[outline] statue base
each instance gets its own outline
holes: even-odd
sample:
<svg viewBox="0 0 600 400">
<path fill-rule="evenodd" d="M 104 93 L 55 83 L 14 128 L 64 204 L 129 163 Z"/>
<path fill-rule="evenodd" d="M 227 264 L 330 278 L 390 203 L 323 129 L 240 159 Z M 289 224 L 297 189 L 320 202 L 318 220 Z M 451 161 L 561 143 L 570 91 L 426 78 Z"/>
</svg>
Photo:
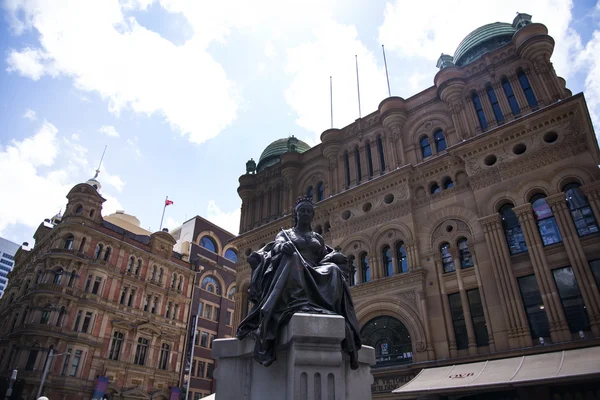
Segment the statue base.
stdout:
<svg viewBox="0 0 600 400">
<path fill-rule="evenodd" d="M 216 380 L 216 400 L 360 400 L 371 400 L 371 386 L 374 380 L 369 367 L 375 364 L 375 352 L 372 347 L 364 346 L 359 350 L 358 356 L 359 368 L 355 370 L 350 369 L 349 356 L 341 351 L 341 342 L 345 336 L 345 322 L 343 316 L 296 313 L 280 334 L 276 361 L 267 368 L 253 360 L 254 339 L 249 337 L 241 341 L 237 339 L 216 339 L 213 344 L 212 354 L 216 360 L 216 369 L 213 376 Z"/>
</svg>

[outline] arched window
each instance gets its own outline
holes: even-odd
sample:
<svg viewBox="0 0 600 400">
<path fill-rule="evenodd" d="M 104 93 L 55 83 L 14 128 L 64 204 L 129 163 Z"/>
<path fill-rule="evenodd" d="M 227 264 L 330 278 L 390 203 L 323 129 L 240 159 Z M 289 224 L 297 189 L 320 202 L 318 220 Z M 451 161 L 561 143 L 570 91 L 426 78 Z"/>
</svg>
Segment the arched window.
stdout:
<svg viewBox="0 0 600 400">
<path fill-rule="evenodd" d="M 403 242 L 400 242 L 396 244 L 396 254 L 398 266 L 398 273 L 404 273 L 408 272 L 408 261 L 406 252 L 405 247 Z"/>
<path fill-rule="evenodd" d="M 386 167 L 385 162 L 385 158 L 384 153 L 383 144 L 381 136 L 377 136 L 377 144 L 379 156 L 380 165 L 381 173 L 383 173 L 384 172 Z"/>
<path fill-rule="evenodd" d="M 358 271 L 355 264 L 355 257 L 351 254 L 348 258 L 348 264 L 350 268 L 350 272 L 349 277 L 350 281 L 348 285 L 353 286 L 357 283 L 358 276 L 357 275 Z"/>
<path fill-rule="evenodd" d="M 132 255 L 129 259 L 126 271 L 128 272 L 132 272 L 135 263 L 135 259 Z"/>
<path fill-rule="evenodd" d="M 324 200 L 324 186 L 323 182 L 319 182 L 317 185 L 317 201 L 321 201 Z"/>
<path fill-rule="evenodd" d="M 95 259 L 99 259 L 103 249 L 103 245 L 102 244 L 98 244 L 95 251 Z"/>
<path fill-rule="evenodd" d="M 68 287 L 73 287 L 74 285 L 75 279 L 77 275 L 77 271 L 75 270 L 74 269 L 71 273 L 69 278 Z"/>
<path fill-rule="evenodd" d="M 361 163 L 360 156 L 360 152 L 358 148 L 359 147 L 356 147 L 354 152 L 355 154 L 355 159 L 357 175 L 357 183 L 361 181 L 362 179 Z"/>
<path fill-rule="evenodd" d="M 157 267 L 158 266 L 154 265 L 152 267 L 150 280 L 153 281 L 154 281 L 156 277 Z"/>
<path fill-rule="evenodd" d="M 225 256 L 225 258 L 235 263 L 237 262 L 237 254 L 234 249 L 229 248 L 231 249 L 227 249 L 224 256 Z"/>
<path fill-rule="evenodd" d="M 84 247 L 86 243 L 86 237 L 83 237 L 80 243 L 79 249 L 78 251 L 80 252 L 84 252 Z"/>
<path fill-rule="evenodd" d="M 432 152 L 430 144 L 428 138 L 425 136 L 420 139 L 420 143 L 422 158 L 424 159 L 432 155 Z"/>
<path fill-rule="evenodd" d="M 346 181 L 346 188 L 349 188 L 351 183 L 350 175 L 349 156 L 347 152 L 345 152 L 344 155 L 344 162 Z"/>
<path fill-rule="evenodd" d="M 487 123 L 485 115 L 479 96 L 474 92 L 472 95 L 472 100 L 480 125 L 480 127 L 482 131 L 486 130 L 488 126 Z"/>
<path fill-rule="evenodd" d="M 201 288 L 209 292 L 214 293 L 218 295 L 221 295 L 221 287 L 217 279 L 212 276 L 209 275 L 204 278 L 201 283 Z"/>
<path fill-rule="evenodd" d="M 72 250 L 73 247 L 74 237 L 73 235 L 69 235 L 65 240 L 64 249 L 71 250 Z"/>
<path fill-rule="evenodd" d="M 527 247 L 525 241 L 521 226 L 517 217 L 513 211 L 513 204 L 506 204 L 500 208 L 499 212 L 502 219 L 502 223 L 509 250 L 511 255 L 522 253 L 527 251 Z"/>
<path fill-rule="evenodd" d="M 370 268 L 367 253 L 363 253 L 360 258 L 362 281 L 364 283 L 369 282 L 371 279 Z"/>
<path fill-rule="evenodd" d="M 446 273 L 455 271 L 454 261 L 452 255 L 450 251 L 450 247 L 449 243 L 445 242 L 440 246 L 440 250 L 442 261 L 443 272 Z"/>
<path fill-rule="evenodd" d="M 512 88 L 507 78 L 503 78 L 501 82 L 505 94 L 511 109 L 513 115 L 516 116 L 520 114 L 520 108 L 517 100 L 515 96 Z"/>
<path fill-rule="evenodd" d="M 208 236 L 205 236 L 201 238 L 200 242 L 200 246 L 201 246 L 215 253 L 217 252 L 217 248 L 216 244 L 213 239 Z"/>
<path fill-rule="evenodd" d="M 503 113 L 502 112 L 496 95 L 494 90 L 491 85 L 487 85 L 486 89 L 487 95 L 492 107 L 497 123 L 501 123 L 504 119 Z"/>
<path fill-rule="evenodd" d="M 361 341 L 364 345 L 371 346 L 375 349 L 376 361 L 376 365 L 399 364 L 404 364 L 412 362 L 412 344 L 409 331 L 400 321 L 392 317 L 386 316 L 381 316 L 373 319 L 366 324 L 361 331 Z"/>
<path fill-rule="evenodd" d="M 531 108 L 535 108 L 538 104 L 534 93 L 531 87 L 527 77 L 523 70 L 519 70 L 517 75 L 522 89 L 527 99 L 528 103 Z"/>
<path fill-rule="evenodd" d="M 384 268 L 385 276 L 391 276 L 394 274 L 393 265 L 390 248 L 389 246 L 385 246 L 382 250 L 382 263 Z"/>
<path fill-rule="evenodd" d="M 474 263 L 473 262 L 472 256 L 469 250 L 468 245 L 468 240 L 465 238 L 460 238 L 457 242 L 457 247 L 458 247 L 460 263 L 461 263 L 461 268 L 466 268 L 473 267 Z"/>
<path fill-rule="evenodd" d="M 365 152 L 367 157 L 367 161 L 368 171 L 369 177 L 373 177 L 373 166 L 371 150 L 371 146 L 370 142 L 367 141 L 365 144 Z"/>
<path fill-rule="evenodd" d="M 438 129 L 434 134 L 434 139 L 436 148 L 436 152 L 440 152 L 446 149 L 447 145 L 445 137 L 442 130 Z"/>
<path fill-rule="evenodd" d="M 234 296 L 236 292 L 236 286 L 234 285 L 232 286 L 231 286 L 228 292 L 227 297 L 229 300 L 233 300 Z"/>
<path fill-rule="evenodd" d="M 436 194 L 440 192 L 441 190 L 438 184 L 437 183 L 433 183 L 430 188 L 430 193 L 432 194 Z"/>
<path fill-rule="evenodd" d="M 138 277 L 141 271 L 142 264 L 142 260 L 138 258 L 136 268 L 134 274 Z"/>
<path fill-rule="evenodd" d="M 107 247 L 105 253 L 104 252 L 104 256 L 103 260 L 106 262 L 109 262 L 111 253 L 111 248 L 109 247 Z"/>
<path fill-rule="evenodd" d="M 159 269 L 158 282 L 160 284 L 162 284 L 163 280 L 164 273 L 164 269 L 162 267 Z"/>
<path fill-rule="evenodd" d="M 454 184 L 451 178 L 449 177 L 445 177 L 442 183 L 443 189 L 448 189 L 454 187 Z"/>
<path fill-rule="evenodd" d="M 307 188 L 306 195 L 306 196 L 312 199 L 313 199 L 313 188 L 314 187 L 310 186 Z"/>
<path fill-rule="evenodd" d="M 575 183 L 570 183 L 563 188 L 566 196 L 566 200 L 570 210 L 574 224 L 577 230 L 579 237 L 598 232 L 599 230 L 597 222 L 591 209 L 587 198 L 581 189 L 579 184 Z"/>
<path fill-rule="evenodd" d="M 165 370 L 167 369 L 170 353 L 170 347 L 167 343 L 163 343 L 161 347 L 160 357 L 159 364 L 159 369 Z"/>
<path fill-rule="evenodd" d="M 550 207 L 547 203 L 545 199 L 546 196 L 542 194 L 536 194 L 530 199 L 536 218 L 539 232 L 543 242 L 544 246 L 546 246 L 562 242 L 562 238 L 557 224 Z"/>
<path fill-rule="evenodd" d="M 64 320 L 66 316 L 66 310 L 65 306 L 62 306 L 59 312 L 59 315 L 57 321 L 56 326 L 61 327 L 64 325 Z"/>
<path fill-rule="evenodd" d="M 64 272 L 62 268 L 60 268 L 54 272 L 54 276 L 53 283 L 59 285 L 61 284 L 63 276 L 63 272 Z"/>
<path fill-rule="evenodd" d="M 180 292 L 182 290 L 183 282 L 183 276 L 179 276 L 179 279 L 177 288 Z"/>
<path fill-rule="evenodd" d="M 176 286 L 177 278 L 177 274 L 175 273 L 173 273 L 172 276 L 171 288 L 175 288 Z"/>
</svg>

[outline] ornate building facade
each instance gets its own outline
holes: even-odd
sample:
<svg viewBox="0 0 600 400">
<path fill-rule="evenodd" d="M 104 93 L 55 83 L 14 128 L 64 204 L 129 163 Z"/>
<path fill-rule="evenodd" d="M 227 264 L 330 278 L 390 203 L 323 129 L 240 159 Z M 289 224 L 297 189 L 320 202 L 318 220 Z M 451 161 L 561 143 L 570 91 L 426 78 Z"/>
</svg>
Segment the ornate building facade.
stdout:
<svg viewBox="0 0 600 400">
<path fill-rule="evenodd" d="M 531 22 L 531 16 L 519 13 L 512 23 L 492 23 L 479 28 L 462 40 L 453 56 L 441 55 L 433 86 L 409 98 L 390 97 L 382 101 L 377 110 L 343 129 L 326 129 L 316 147 L 300 146 L 294 137 L 269 144 L 257 164 L 252 160 L 247 163 L 247 174 L 240 176 L 238 192 L 243 202 L 239 236 L 232 244 L 247 256 L 273 239 L 282 225 L 289 226 L 295 197 L 310 194 L 317 204 L 313 229 L 348 256 L 355 271 L 351 288 L 364 343 L 375 347 L 376 357 L 374 398 L 410 398 L 424 395 L 417 393 L 391 394 L 426 368 L 600 345 L 600 153 L 583 94 L 572 95 L 549 61 L 555 44 L 544 25 Z M 235 325 L 247 314 L 249 307 L 247 293 L 251 272 L 248 263 L 241 259 L 238 265 Z M 495 387 L 509 398 L 547 398 L 571 389 L 551 385 L 513 389 L 508 384 Z M 598 371 L 580 381 L 593 384 Z M 443 397 L 455 392 L 430 392 Z M 577 390 L 587 390 L 583 383 Z"/>
<path fill-rule="evenodd" d="M 151 233 L 141 228 L 137 219 L 122 212 L 103 218 L 101 212 L 104 199 L 99 193 L 100 183 L 94 179 L 77 185 L 67 195 L 68 202 L 64 214 L 43 222 L 35 232 L 35 245 L 31 249 L 24 244 L 17 252 L 8 287 L 0 305 L 0 318 L 5 322 L 0 329 L 0 370 L 3 377 L 10 376 L 10 371 L 17 369 L 19 391 L 23 399 L 35 399 L 46 367 L 47 371 L 42 391 L 48 398 L 69 400 L 90 399 L 95 390 L 100 389 L 99 395 L 111 399 L 133 398 L 140 399 L 170 399 L 172 391 L 178 391 L 181 368 L 184 360 L 187 329 L 194 275 L 189 263 L 173 250 L 175 239 L 165 231 Z"/>
</svg>

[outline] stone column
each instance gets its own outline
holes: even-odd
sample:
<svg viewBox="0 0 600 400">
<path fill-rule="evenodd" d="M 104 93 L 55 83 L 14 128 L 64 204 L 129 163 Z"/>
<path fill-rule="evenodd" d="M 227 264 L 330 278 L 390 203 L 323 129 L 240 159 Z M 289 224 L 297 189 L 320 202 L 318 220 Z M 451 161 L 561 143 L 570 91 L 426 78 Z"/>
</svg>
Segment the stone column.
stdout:
<svg viewBox="0 0 600 400">
<path fill-rule="evenodd" d="M 510 348 L 529 347 L 533 345 L 528 324 L 522 303 L 519 290 L 512 270 L 509 253 L 501 223 L 500 215 L 497 212 L 486 217 L 478 219 L 483 228 L 485 240 L 490 255 L 496 284 L 500 295 L 500 299 L 506 326 L 508 331 L 509 344 Z"/>
<path fill-rule="evenodd" d="M 247 293 L 237 292 L 234 296 L 234 300 L 235 304 L 234 309 L 234 313 L 232 325 L 233 325 L 233 331 L 236 332 L 240 322 L 244 318 L 243 311 L 247 302 Z"/>
<path fill-rule="evenodd" d="M 377 261 L 377 257 L 370 255 L 372 256 L 367 256 L 371 272 L 371 280 L 379 279 L 382 275 L 381 275 L 379 270 Z"/>
<path fill-rule="evenodd" d="M 585 303 L 587 308 L 588 313 L 592 330 L 595 336 L 600 336 L 600 294 L 596 285 L 596 281 L 589 267 L 589 263 L 585 254 L 574 225 L 566 201 L 564 193 L 560 192 L 545 199 L 551 208 L 563 239 L 564 246 L 571 265 L 573 269 Z"/>
<path fill-rule="evenodd" d="M 600 224 L 600 181 L 595 181 L 595 182 L 582 186 L 581 189 L 587 198 L 594 215 L 596 222 Z"/>
<path fill-rule="evenodd" d="M 397 254 L 394 248 L 390 248 L 391 258 L 392 256 L 393 271 L 393 275 L 398 274 L 400 270 L 399 271 L 399 266 L 397 256 Z"/>
<path fill-rule="evenodd" d="M 504 92 L 501 82 L 499 82 L 492 85 L 492 89 L 493 88 L 505 121 L 507 120 L 510 115 L 512 115 L 512 110 L 511 112 L 510 106 Z"/>
<path fill-rule="evenodd" d="M 348 151 L 349 168 L 350 174 L 350 187 L 356 186 L 358 183 L 357 171 L 356 164 L 355 153 L 354 151 L 350 151 L 349 153 Z"/>
<path fill-rule="evenodd" d="M 418 292 L 419 302 L 424 323 L 426 339 L 426 347 L 428 358 L 428 360 L 435 360 L 435 350 L 432 343 L 431 326 L 428 310 L 427 300 L 427 296 L 425 291 Z"/>
<path fill-rule="evenodd" d="M 407 258 L 408 268 L 408 272 L 412 272 L 419 267 L 419 261 L 418 246 L 416 241 L 406 242 L 405 246 Z"/>
<path fill-rule="evenodd" d="M 437 275 L 440 297 L 446 329 L 446 334 L 448 342 L 449 356 L 452 358 L 457 356 L 457 350 L 456 341 L 448 297 L 447 295 L 443 278 L 441 257 L 438 253 L 433 256 Z"/>
<path fill-rule="evenodd" d="M 467 331 L 468 343 L 468 350 L 470 355 L 474 355 L 477 354 L 477 346 L 474 328 L 469 304 L 467 295 L 462 278 L 461 265 L 456 247 L 452 247 L 450 250 L 453 259 L 460 297 Z"/>
<path fill-rule="evenodd" d="M 529 105 L 522 88 L 518 77 L 515 75 L 508 79 L 509 80 L 514 94 L 516 98 L 520 108 L 520 113 L 530 110 Z"/>
<path fill-rule="evenodd" d="M 481 299 L 482 305 L 483 310 L 488 333 L 488 345 L 492 353 L 496 352 L 495 344 L 494 335 L 493 337 L 494 330 L 493 328 L 489 310 L 487 306 L 487 302 L 479 268 L 479 266 L 474 249 L 470 249 L 471 257 L 472 257 L 474 266 L 473 267 L 475 271 L 479 293 Z"/>
<path fill-rule="evenodd" d="M 468 113 L 470 116 L 471 123 L 470 126 L 471 129 L 466 129 L 464 138 L 468 138 L 478 135 L 476 134 L 482 132 L 481 126 L 476 112 L 474 106 L 473 101 L 470 95 L 465 99 L 466 108 L 469 110 Z M 467 116 L 467 121 L 469 118 Z"/>
<path fill-rule="evenodd" d="M 380 155 L 378 149 L 377 143 L 377 139 L 373 140 L 375 141 L 369 143 L 370 148 L 371 152 L 373 168 L 373 177 L 379 176 L 382 172 L 380 166 L 381 166 Z"/>
<path fill-rule="evenodd" d="M 486 88 L 477 91 L 486 117 L 488 127 L 496 126 L 497 122 L 488 96 Z"/>
<path fill-rule="evenodd" d="M 570 340 L 570 334 L 556 285 L 543 250 L 543 246 L 536 224 L 533 219 L 533 212 L 531 203 L 526 203 L 513 209 L 519 220 L 526 242 L 531 261 L 540 289 L 542 298 L 549 321 L 551 337 L 554 343 Z"/>
<path fill-rule="evenodd" d="M 338 193 L 339 188 L 338 179 L 338 166 L 336 161 L 336 157 L 332 157 L 328 160 L 329 164 L 329 177 L 328 188 L 329 193 L 325 193 L 325 198 L 332 196 Z"/>
</svg>

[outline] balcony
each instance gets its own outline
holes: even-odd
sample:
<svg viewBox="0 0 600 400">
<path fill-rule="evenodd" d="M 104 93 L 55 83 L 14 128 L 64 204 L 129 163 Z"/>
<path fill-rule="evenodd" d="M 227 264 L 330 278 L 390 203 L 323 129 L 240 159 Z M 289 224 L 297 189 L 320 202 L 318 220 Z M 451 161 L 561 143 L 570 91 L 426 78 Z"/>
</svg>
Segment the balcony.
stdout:
<svg viewBox="0 0 600 400">
<path fill-rule="evenodd" d="M 64 287 L 58 284 L 52 283 L 41 283 L 36 286 L 31 290 L 49 291 L 58 293 L 62 293 L 64 289 Z"/>
<path fill-rule="evenodd" d="M 34 324 L 28 323 L 30 324 L 23 324 L 22 329 L 27 331 L 44 332 L 57 333 L 61 333 L 63 328 L 58 326 L 46 324 Z"/>
</svg>

